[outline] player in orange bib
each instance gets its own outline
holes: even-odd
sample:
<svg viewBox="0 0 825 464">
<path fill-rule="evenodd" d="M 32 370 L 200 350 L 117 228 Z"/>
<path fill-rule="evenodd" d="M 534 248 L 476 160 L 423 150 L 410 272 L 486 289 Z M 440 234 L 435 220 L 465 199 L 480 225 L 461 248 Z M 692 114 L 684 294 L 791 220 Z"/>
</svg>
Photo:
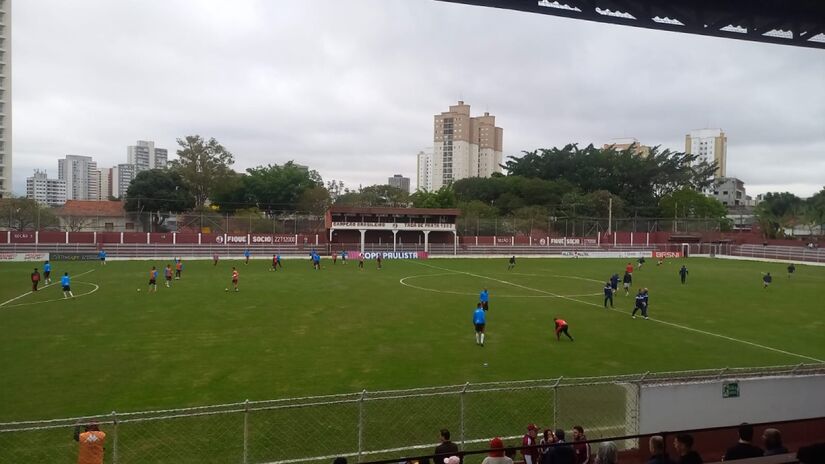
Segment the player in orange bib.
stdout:
<svg viewBox="0 0 825 464">
<path fill-rule="evenodd" d="M 557 317 L 554 318 L 555 328 L 555 333 L 557 337 L 557 340 L 560 340 L 560 336 L 563 332 L 572 342 L 574 338 L 569 334 L 568 329 L 569 328 L 568 323 L 564 320 Z"/>
<path fill-rule="evenodd" d="M 239 274 L 236 268 L 234 267 L 233 266 L 232 277 L 232 282 L 234 289 L 234 291 L 238 292 L 239 291 L 238 284 L 239 278 Z"/>
<path fill-rule="evenodd" d="M 175 280 L 180 280 L 181 278 L 182 271 L 183 267 L 182 261 L 179 257 L 176 261 L 175 268 Z"/>
<path fill-rule="evenodd" d="M 93 422 L 84 426 L 84 432 L 80 432 L 80 424 L 75 427 L 73 439 L 79 443 L 78 464 L 103 464 L 104 460 L 104 446 L 106 437 L 106 433 L 100 431 L 97 423 Z"/>
</svg>

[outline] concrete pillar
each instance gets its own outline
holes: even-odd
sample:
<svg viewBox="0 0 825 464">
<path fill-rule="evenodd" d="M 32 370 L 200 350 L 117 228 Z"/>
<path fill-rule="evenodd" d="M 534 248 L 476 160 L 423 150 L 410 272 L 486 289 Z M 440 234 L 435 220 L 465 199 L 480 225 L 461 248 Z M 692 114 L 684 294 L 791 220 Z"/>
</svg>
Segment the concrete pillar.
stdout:
<svg viewBox="0 0 825 464">
<path fill-rule="evenodd" d="M 399 230 L 395 229 L 393 231 L 392 229 L 393 235 L 393 252 L 396 252 L 397 250 L 397 235 L 398 231 Z"/>
<path fill-rule="evenodd" d="M 429 251 L 429 241 L 428 239 L 429 233 L 432 231 L 426 230 L 424 232 L 423 230 L 424 236 L 424 251 L 428 253 Z"/>
<path fill-rule="evenodd" d="M 454 237 L 454 255 L 457 255 L 458 239 L 457 235 L 457 231 L 453 231 Z"/>
<path fill-rule="evenodd" d="M 365 229 L 359 229 L 360 235 L 360 251 L 362 255 L 365 251 L 365 235 L 367 230 Z"/>
</svg>

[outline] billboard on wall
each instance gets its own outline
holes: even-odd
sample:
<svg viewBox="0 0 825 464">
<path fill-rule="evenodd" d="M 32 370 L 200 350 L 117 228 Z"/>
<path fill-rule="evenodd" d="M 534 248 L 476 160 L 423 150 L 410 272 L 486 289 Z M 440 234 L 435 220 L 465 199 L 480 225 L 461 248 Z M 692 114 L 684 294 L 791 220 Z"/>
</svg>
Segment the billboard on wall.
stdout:
<svg viewBox="0 0 825 464">
<path fill-rule="evenodd" d="M 49 258 L 53 261 L 90 261 L 99 259 L 96 253 L 76 253 L 68 252 L 64 253 L 51 253 Z"/>
<path fill-rule="evenodd" d="M 0 262 L 31 262 L 46 261 L 50 259 L 50 253 L 0 253 Z"/>
<path fill-rule="evenodd" d="M 227 234 L 225 235 L 218 235 L 213 238 L 216 244 L 249 244 L 250 241 L 253 244 L 296 244 L 296 235 L 273 235 L 253 234 L 249 235 L 241 234 Z"/>
<path fill-rule="evenodd" d="M 613 251 L 564 251 L 561 256 L 588 258 L 642 258 L 640 257 L 648 258 L 652 257 L 652 252 L 648 251 L 621 251 L 623 252 Z"/>
<path fill-rule="evenodd" d="M 683 253 L 680 251 L 655 251 L 653 254 L 655 258 L 679 258 L 684 257 Z"/>
<path fill-rule="evenodd" d="M 380 255 L 382 259 L 428 259 L 428 252 L 408 251 L 401 252 L 364 252 L 364 259 L 369 260 L 375 259 Z M 359 251 L 348 251 L 348 256 L 352 259 L 358 259 L 361 254 Z"/>
</svg>

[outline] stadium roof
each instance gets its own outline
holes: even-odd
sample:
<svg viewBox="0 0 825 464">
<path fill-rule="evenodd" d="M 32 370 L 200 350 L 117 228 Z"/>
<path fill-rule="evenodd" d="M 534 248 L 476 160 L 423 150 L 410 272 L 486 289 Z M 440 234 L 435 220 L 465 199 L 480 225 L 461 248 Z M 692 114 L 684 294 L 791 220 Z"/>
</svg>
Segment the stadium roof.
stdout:
<svg viewBox="0 0 825 464">
<path fill-rule="evenodd" d="M 825 0 L 438 0 L 445 2 L 458 3 L 506 9 L 645 28 L 778 44 L 825 49 Z"/>
<path fill-rule="evenodd" d="M 461 212 L 459 209 L 427 208 L 403 208 L 381 207 L 359 207 L 334 205 L 329 208 L 328 212 L 332 214 L 354 214 L 377 215 L 387 216 L 390 215 L 408 215 L 425 216 L 460 216 Z"/>
</svg>

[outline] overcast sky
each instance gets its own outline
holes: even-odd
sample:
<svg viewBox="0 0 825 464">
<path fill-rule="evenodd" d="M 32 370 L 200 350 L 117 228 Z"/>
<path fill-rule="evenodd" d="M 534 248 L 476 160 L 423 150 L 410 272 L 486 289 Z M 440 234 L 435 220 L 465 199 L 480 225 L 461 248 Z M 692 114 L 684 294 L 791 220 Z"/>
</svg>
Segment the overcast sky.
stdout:
<svg viewBox="0 0 825 464">
<path fill-rule="evenodd" d="M 613 26 L 547 16 L 422 0 L 116 0 L 13 0 L 14 185 L 16 194 L 25 194 L 25 179 L 37 167 L 57 177 L 57 159 L 67 154 L 92 155 L 102 168 L 125 162 L 126 146 L 147 138 L 175 153 L 175 139 L 192 133 L 216 138 L 235 154 L 235 170 L 292 160 L 318 170 L 325 180 L 338 179 L 352 187 L 381 183 L 397 172 L 415 179 L 416 153 L 432 145 L 433 117 L 461 98 L 472 106 L 473 115 L 489 110 L 504 129 L 504 156 L 573 142 L 602 144 L 616 137 L 637 137 L 642 143 L 684 150 L 684 135 L 693 128 L 720 127 L 728 134 L 728 174 L 745 180 L 749 195 L 784 189 L 806 197 L 825 186 L 825 51 Z"/>
</svg>

